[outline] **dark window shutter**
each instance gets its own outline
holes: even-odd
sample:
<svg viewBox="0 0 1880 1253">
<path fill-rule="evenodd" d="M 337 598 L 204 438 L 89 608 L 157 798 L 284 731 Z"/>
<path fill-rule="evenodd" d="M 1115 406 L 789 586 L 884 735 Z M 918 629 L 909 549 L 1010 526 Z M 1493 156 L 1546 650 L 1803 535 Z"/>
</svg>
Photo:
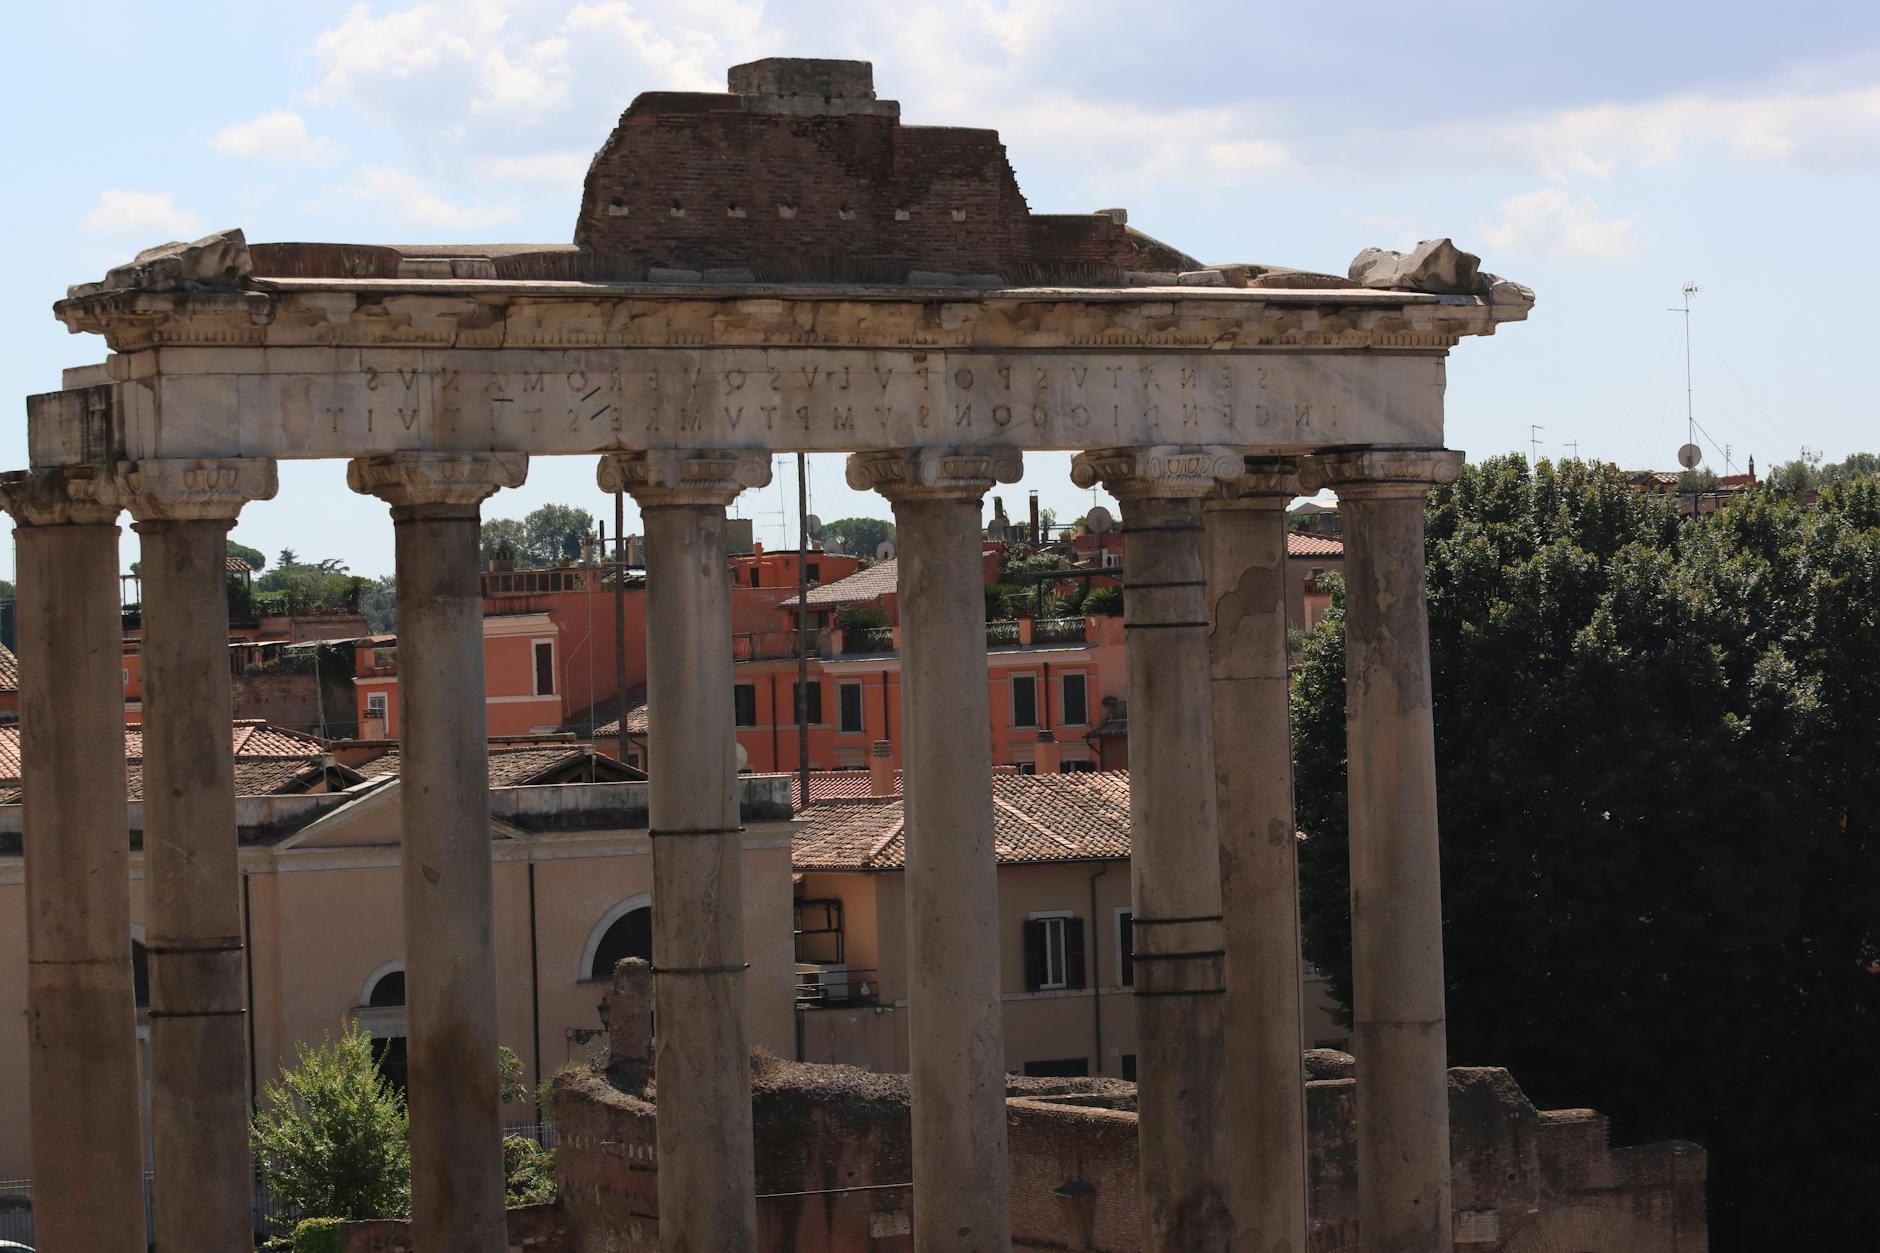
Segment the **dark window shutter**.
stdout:
<svg viewBox="0 0 1880 1253">
<path fill-rule="evenodd" d="M 1084 921 L 1076 918 L 1064 919 L 1065 964 L 1067 988 L 1080 989 L 1086 987 Z"/>
<path fill-rule="evenodd" d="M 1120 916 L 1119 935 L 1119 955 L 1122 986 L 1133 986 L 1133 913 L 1126 912 Z"/>
<path fill-rule="evenodd" d="M 1023 923 L 1024 976 L 1026 991 L 1036 991 L 1045 981 L 1045 927 L 1043 921 L 1029 920 Z"/>
</svg>

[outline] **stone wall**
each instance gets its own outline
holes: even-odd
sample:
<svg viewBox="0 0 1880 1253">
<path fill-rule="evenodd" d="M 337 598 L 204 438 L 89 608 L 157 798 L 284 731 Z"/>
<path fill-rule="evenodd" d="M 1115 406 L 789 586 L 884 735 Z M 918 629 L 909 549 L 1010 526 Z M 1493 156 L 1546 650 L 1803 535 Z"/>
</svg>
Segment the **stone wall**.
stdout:
<svg viewBox="0 0 1880 1253">
<path fill-rule="evenodd" d="M 570 1235 L 560 1207 L 553 1205 L 537 1205 L 507 1210 L 508 1246 L 510 1253 L 562 1253 L 570 1247 Z M 407 1220 L 371 1220 L 347 1224 L 341 1231 L 340 1253 L 415 1253 Z"/>
<path fill-rule="evenodd" d="M 604 277 L 659 280 L 655 271 L 747 271 L 759 278 L 912 283 L 924 272 L 950 283 L 957 277 L 1021 276 L 1045 264 L 1108 268 L 1119 283 L 1125 271 L 1195 270 L 1198 263 L 1109 217 L 1094 214 L 1032 217 L 996 131 L 900 124 L 898 103 L 876 100 L 870 66 L 864 62 L 777 59 L 732 68 L 729 94 L 653 92 L 637 96 L 590 165 L 574 236 Z"/>
<path fill-rule="evenodd" d="M 1674 1142 L 1613 1151 L 1605 1118 L 1589 1110 L 1537 1111 L 1504 1069 L 1459 1067 L 1450 1072 L 1456 1250 L 1522 1253 L 1571 1248 L 1576 1253 L 1702 1253 L 1708 1247 L 1704 1211 L 1705 1155 L 1698 1146 Z M 905 1077 L 763 1059 L 753 1077 L 761 1249 L 894 1250 L 906 1247 L 909 1211 L 908 1103 Z M 1014 1247 L 1125 1252 L 1140 1247 L 1134 1086 L 1113 1080 L 1014 1080 L 1008 1090 Z M 563 1135 L 558 1162 L 568 1220 L 577 1253 L 605 1253 L 654 1248 L 656 1231 L 654 1106 L 589 1074 L 570 1071 L 557 1082 L 557 1115 Z M 1308 1102 L 1313 1228 L 1309 1253 L 1357 1250 L 1353 1081 L 1348 1055 L 1309 1054 Z"/>
</svg>

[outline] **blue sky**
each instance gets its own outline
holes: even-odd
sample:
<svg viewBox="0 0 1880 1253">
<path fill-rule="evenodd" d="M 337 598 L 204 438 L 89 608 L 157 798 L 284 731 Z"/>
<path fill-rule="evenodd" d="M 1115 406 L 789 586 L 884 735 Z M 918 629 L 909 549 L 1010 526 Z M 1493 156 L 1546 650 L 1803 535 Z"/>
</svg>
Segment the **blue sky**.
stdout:
<svg viewBox="0 0 1880 1253">
<path fill-rule="evenodd" d="M 1450 371 L 1448 443 L 1476 455 L 1527 448 L 1536 423 L 1542 451 L 1669 467 L 1684 433 L 1678 288 L 1696 280 L 1693 363 L 1708 462 L 1768 465 L 1810 446 L 1831 457 L 1880 446 L 1880 404 L 1863 371 L 1873 224 L 1880 219 L 1880 5 L 1861 3 L 1465 3 L 1304 5 L 1033 0 L 863 4 L 664 0 L 458 0 L 436 3 L 33 4 L 13 14 L 1 100 L 11 175 L 0 195 L 10 279 L 0 297 L 0 390 L 15 397 L 57 387 L 60 368 L 100 358 L 99 340 L 68 335 L 48 311 L 67 284 L 94 278 L 144 245 L 240 225 L 252 240 L 567 241 L 586 161 L 634 93 L 650 89 L 722 90 L 726 66 L 767 54 L 866 57 L 908 121 L 997 126 L 1033 209 L 1066 212 L 1125 205 L 1133 224 L 1209 261 L 1256 261 L 1341 271 L 1360 248 L 1446 234 L 1540 296 L 1530 321 L 1458 348 Z M 382 505 L 349 493 L 338 462 L 283 465 L 281 499 L 248 508 L 236 537 L 264 550 L 341 557 L 364 575 L 390 572 L 390 526 Z M 526 487 L 491 501 L 489 515 L 518 514 L 551 499 L 606 509 L 585 459 L 537 459 Z M 1004 494 L 1015 513 L 1030 487 L 1066 515 L 1092 502 L 1068 482 L 1068 455 L 1028 458 L 1026 482 Z M 839 458 L 812 459 L 812 505 L 825 518 L 887 509 L 843 487 Z M 776 486 L 746 501 L 763 537 L 780 541 L 789 492 Z M 23 402 L 0 422 L 5 465 L 25 464 Z"/>
</svg>

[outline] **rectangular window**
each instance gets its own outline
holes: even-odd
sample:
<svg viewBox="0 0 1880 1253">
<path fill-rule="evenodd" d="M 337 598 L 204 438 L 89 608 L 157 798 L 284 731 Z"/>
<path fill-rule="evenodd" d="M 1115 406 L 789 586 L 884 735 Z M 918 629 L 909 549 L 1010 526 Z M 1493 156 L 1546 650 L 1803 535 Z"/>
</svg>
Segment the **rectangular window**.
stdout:
<svg viewBox="0 0 1880 1253">
<path fill-rule="evenodd" d="M 860 733 L 864 730 L 863 723 L 863 687 L 859 682 L 843 683 L 839 686 L 839 730 L 844 733 Z"/>
<path fill-rule="evenodd" d="M 1037 727 L 1037 680 L 1033 675 L 1014 675 L 1012 679 L 1012 727 Z"/>
<path fill-rule="evenodd" d="M 1068 726 L 1082 726 L 1088 723 L 1087 676 L 1082 673 L 1065 673 L 1062 678 L 1061 724 Z"/>
<path fill-rule="evenodd" d="M 816 585 L 820 583 L 820 564 L 812 562 L 806 564 L 806 582 L 811 585 Z"/>
<path fill-rule="evenodd" d="M 1032 991 L 1081 988 L 1085 986 L 1084 934 L 1082 921 L 1065 911 L 1032 916 L 1024 924 L 1024 953 L 1026 988 Z"/>
<path fill-rule="evenodd" d="M 1120 982 L 1122 986 L 1133 986 L 1133 912 L 1129 910 L 1117 910 L 1117 949 L 1119 957 Z"/>
<path fill-rule="evenodd" d="M 806 690 L 799 684 L 792 684 L 793 704 L 798 721 L 806 721 L 813 725 L 823 724 L 822 693 L 822 683 L 811 681 Z"/>
<path fill-rule="evenodd" d="M 757 696 L 755 684 L 739 683 L 734 685 L 734 722 L 737 727 L 753 727 L 757 725 Z"/>
<path fill-rule="evenodd" d="M 1084 1057 L 1028 1061 L 1023 1064 L 1023 1074 L 1028 1077 L 1087 1077 L 1089 1073 L 1088 1058 Z"/>
<path fill-rule="evenodd" d="M 534 694 L 538 696 L 553 695 L 556 690 L 555 681 L 554 648 L 552 640 L 534 641 L 533 647 L 534 667 Z"/>
<path fill-rule="evenodd" d="M 1129 1082 L 1135 1082 L 1137 1073 L 1137 1055 L 1132 1053 L 1122 1055 L 1121 1064 L 1122 1078 Z"/>
<path fill-rule="evenodd" d="M 366 718 L 375 718 L 382 721 L 387 718 L 388 698 L 387 693 L 369 693 L 366 698 Z"/>
</svg>

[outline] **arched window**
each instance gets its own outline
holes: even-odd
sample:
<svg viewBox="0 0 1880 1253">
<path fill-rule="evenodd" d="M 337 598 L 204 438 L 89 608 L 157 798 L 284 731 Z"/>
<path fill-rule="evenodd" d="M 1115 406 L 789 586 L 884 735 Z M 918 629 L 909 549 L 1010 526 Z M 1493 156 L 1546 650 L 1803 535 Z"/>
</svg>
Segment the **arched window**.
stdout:
<svg viewBox="0 0 1880 1253">
<path fill-rule="evenodd" d="M 623 958 L 636 957 L 652 961 L 652 915 L 650 895 L 640 894 L 617 905 L 604 916 L 591 934 L 585 948 L 579 977 L 587 980 L 610 981 L 615 967 Z"/>
<path fill-rule="evenodd" d="M 406 1087 L 407 1065 L 405 972 L 401 962 L 391 962 L 375 970 L 366 980 L 359 1018 L 361 1027 L 372 1037 L 372 1056 L 380 1071 L 392 1086 L 402 1092 Z"/>
</svg>

